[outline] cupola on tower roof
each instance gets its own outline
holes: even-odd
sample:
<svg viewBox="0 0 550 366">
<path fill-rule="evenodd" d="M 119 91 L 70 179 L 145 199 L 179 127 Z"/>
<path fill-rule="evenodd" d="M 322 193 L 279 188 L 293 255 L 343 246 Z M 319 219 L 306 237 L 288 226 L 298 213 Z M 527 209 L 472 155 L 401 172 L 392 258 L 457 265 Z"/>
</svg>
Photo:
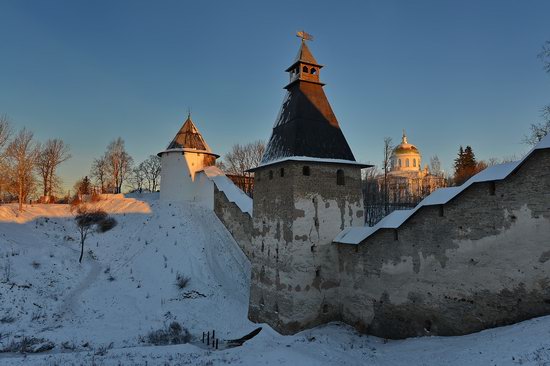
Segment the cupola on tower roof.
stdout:
<svg viewBox="0 0 550 366">
<path fill-rule="evenodd" d="M 286 87 L 287 93 L 273 128 L 273 130 L 260 166 L 264 166 L 285 158 L 299 157 L 343 160 L 351 162 L 355 162 L 354 156 L 341 130 L 338 122 L 323 90 L 323 84 L 320 80 L 319 73 L 322 66 L 317 62 L 306 43 L 306 39 L 312 39 L 309 35 L 299 31 L 298 36 L 302 38 L 300 47 L 297 57 L 286 71 L 289 73 L 290 81 Z"/>
</svg>

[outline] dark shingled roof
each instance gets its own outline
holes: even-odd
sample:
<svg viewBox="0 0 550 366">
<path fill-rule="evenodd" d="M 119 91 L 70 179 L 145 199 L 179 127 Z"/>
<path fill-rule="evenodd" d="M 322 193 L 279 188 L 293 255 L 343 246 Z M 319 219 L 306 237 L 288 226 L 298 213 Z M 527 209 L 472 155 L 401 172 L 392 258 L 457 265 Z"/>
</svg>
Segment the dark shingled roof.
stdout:
<svg viewBox="0 0 550 366">
<path fill-rule="evenodd" d="M 354 156 L 342 132 L 326 96 L 323 90 L 323 84 L 319 82 L 297 79 L 286 87 L 288 91 L 274 126 L 273 131 L 262 160 L 261 165 L 287 157 L 300 156 L 319 158 L 340 159 L 344 160 L 355 161 Z M 302 42 L 299 57 L 312 63 L 317 64 L 306 45 Z"/>
<path fill-rule="evenodd" d="M 168 146 L 166 150 L 180 149 L 191 150 L 197 150 L 214 155 L 193 122 L 189 115 L 187 119 L 174 138 Z"/>
</svg>

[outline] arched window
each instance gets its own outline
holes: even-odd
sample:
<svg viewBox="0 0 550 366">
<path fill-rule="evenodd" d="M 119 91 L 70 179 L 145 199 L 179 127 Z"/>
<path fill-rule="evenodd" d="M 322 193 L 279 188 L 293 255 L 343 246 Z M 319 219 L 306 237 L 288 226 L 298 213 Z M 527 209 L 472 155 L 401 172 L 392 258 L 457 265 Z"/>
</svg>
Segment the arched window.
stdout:
<svg viewBox="0 0 550 366">
<path fill-rule="evenodd" d="M 302 70 L 304 73 L 308 73 L 308 69 L 307 66 L 303 66 Z"/>
<path fill-rule="evenodd" d="M 338 169 L 337 172 L 337 185 L 345 185 L 345 180 L 344 171 L 340 169 Z"/>
<path fill-rule="evenodd" d="M 309 176 L 310 174 L 310 167 L 308 166 L 303 166 L 303 175 L 305 176 Z"/>
<path fill-rule="evenodd" d="M 272 180 L 273 178 L 273 172 L 271 169 L 269 172 L 269 179 Z"/>
<path fill-rule="evenodd" d="M 398 166 L 401 167 L 402 166 L 402 162 L 401 159 L 398 159 Z"/>
<path fill-rule="evenodd" d="M 409 168 L 410 164 L 409 159 L 407 158 L 405 163 L 407 168 L 408 166 Z"/>
<path fill-rule="evenodd" d="M 413 159 L 413 167 L 416 167 L 417 166 L 416 161 L 416 159 Z"/>
<path fill-rule="evenodd" d="M 317 70 L 314 68 L 311 69 L 311 74 L 314 75 L 317 73 Z"/>
<path fill-rule="evenodd" d="M 280 172 L 280 177 L 284 177 L 285 172 L 283 167 L 282 169 L 281 167 Z"/>
</svg>

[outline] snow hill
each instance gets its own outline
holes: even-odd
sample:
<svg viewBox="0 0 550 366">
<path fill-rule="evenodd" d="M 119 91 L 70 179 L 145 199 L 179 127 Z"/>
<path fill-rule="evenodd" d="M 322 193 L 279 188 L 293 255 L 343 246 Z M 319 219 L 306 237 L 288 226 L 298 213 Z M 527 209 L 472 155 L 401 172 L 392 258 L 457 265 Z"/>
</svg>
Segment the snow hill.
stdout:
<svg viewBox="0 0 550 366">
<path fill-rule="evenodd" d="M 202 332 L 215 329 L 220 339 L 237 339 L 259 327 L 247 319 L 250 264 L 213 212 L 191 204 L 168 204 L 159 202 L 154 194 L 132 197 L 113 196 L 96 204 L 116 218 L 118 225 L 107 233 L 94 235 L 88 239 L 83 264 L 78 263 L 79 247 L 78 236 L 69 207 L 65 205 L 33 205 L 20 215 L 13 204 L 0 206 L 0 349 L 27 336 L 47 339 L 55 346 L 52 350 L 40 354 L 0 353 L 0 365 L 158 365 L 216 365 L 220 364 L 275 365 L 550 365 L 550 317 L 542 317 L 511 326 L 460 337 L 434 337 L 392 341 L 357 334 L 351 327 L 335 323 L 291 336 L 281 336 L 263 323 L 261 333 L 241 347 L 215 351 L 201 344 Z M 190 330 L 190 344 L 164 346 L 152 346 L 142 341 L 150 331 L 163 328 L 175 320 Z M 182 290 L 175 286 L 177 274 L 190 278 L 188 286 Z"/>
</svg>

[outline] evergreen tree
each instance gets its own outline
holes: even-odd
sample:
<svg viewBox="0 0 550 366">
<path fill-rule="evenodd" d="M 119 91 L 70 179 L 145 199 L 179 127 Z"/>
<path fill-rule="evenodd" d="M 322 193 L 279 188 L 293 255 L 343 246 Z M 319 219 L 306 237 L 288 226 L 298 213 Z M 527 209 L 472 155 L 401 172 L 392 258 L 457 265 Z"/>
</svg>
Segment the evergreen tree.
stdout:
<svg viewBox="0 0 550 366">
<path fill-rule="evenodd" d="M 454 175 L 454 181 L 455 185 L 459 185 L 463 183 L 478 172 L 481 167 L 477 162 L 472 147 L 468 146 L 464 149 L 460 146 L 457 158 L 455 160 L 454 166 L 455 170 Z"/>
</svg>

